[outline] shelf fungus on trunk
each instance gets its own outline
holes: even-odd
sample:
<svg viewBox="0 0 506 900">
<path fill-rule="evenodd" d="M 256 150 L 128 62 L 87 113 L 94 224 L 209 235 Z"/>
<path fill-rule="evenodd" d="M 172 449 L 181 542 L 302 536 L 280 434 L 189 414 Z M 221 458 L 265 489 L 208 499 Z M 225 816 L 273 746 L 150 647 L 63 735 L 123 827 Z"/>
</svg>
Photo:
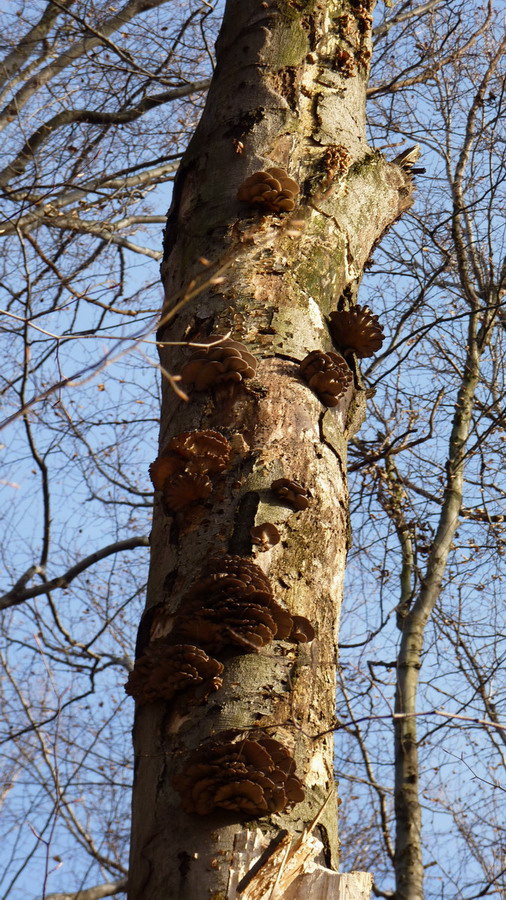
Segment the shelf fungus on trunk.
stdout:
<svg viewBox="0 0 506 900">
<path fill-rule="evenodd" d="M 308 508 L 310 504 L 310 492 L 294 479 L 281 478 L 274 481 L 271 485 L 272 491 L 281 499 L 292 505 L 295 509 L 300 511 Z"/>
<path fill-rule="evenodd" d="M 292 211 L 295 207 L 295 198 L 301 188 L 295 179 L 291 178 L 284 169 L 277 167 L 270 167 L 263 171 L 258 171 L 248 177 L 238 190 L 237 199 L 241 201 L 266 207 L 269 211 L 277 213 Z"/>
<path fill-rule="evenodd" d="M 250 533 L 253 545 L 263 552 L 267 551 L 280 542 L 280 533 L 276 526 L 272 523 L 264 523 L 259 525 L 255 526 L 250 529 Z"/>
<path fill-rule="evenodd" d="M 172 635 L 175 640 L 190 640 L 215 652 L 231 646 L 239 646 L 243 652 L 256 652 L 273 640 L 300 640 L 295 635 L 303 632 L 302 626 L 294 629 L 294 617 L 276 602 L 269 580 L 255 563 L 241 557 L 223 556 L 211 560 L 201 577 L 192 585 L 176 610 L 173 622 Z M 311 631 L 309 621 L 307 633 Z"/>
<path fill-rule="evenodd" d="M 239 383 L 244 380 L 253 378 L 256 372 L 257 361 L 254 355 L 250 353 L 244 345 L 237 341 L 220 335 L 214 335 L 209 338 L 203 340 L 202 343 L 211 343 L 210 347 L 202 347 L 195 351 L 181 370 L 181 377 L 183 381 L 194 386 L 195 391 L 204 391 L 211 387 L 234 382 Z"/>
<path fill-rule="evenodd" d="M 347 310 L 337 310 L 330 313 L 330 320 L 329 329 L 334 343 L 343 353 L 354 352 L 359 359 L 370 357 L 382 346 L 384 339 L 383 329 L 379 322 L 378 316 L 373 314 L 368 306 L 357 305 Z"/>
<path fill-rule="evenodd" d="M 352 381 L 352 372 L 345 360 L 340 354 L 330 351 L 312 350 L 300 364 L 300 374 L 307 384 L 317 395 L 322 403 L 329 408 L 337 405 L 341 396 L 345 393 Z"/>
<path fill-rule="evenodd" d="M 171 439 L 160 455 L 150 466 L 149 473 L 155 489 L 161 491 L 168 507 L 177 513 L 193 502 L 207 498 L 212 491 L 212 482 L 208 475 L 215 475 L 226 469 L 229 464 L 233 447 L 221 433 L 209 430 L 183 432 Z"/>
<path fill-rule="evenodd" d="M 194 430 L 180 433 L 170 440 L 158 458 L 150 468 L 150 474 L 156 489 L 162 489 L 157 478 L 159 461 L 169 458 L 174 469 L 173 474 L 185 471 L 196 473 L 214 474 L 222 471 L 228 466 L 232 448 L 227 439 L 219 432 L 211 430 Z"/>
<path fill-rule="evenodd" d="M 188 472 L 183 473 L 176 475 L 166 481 L 163 488 L 163 496 L 168 507 L 175 512 L 179 512 L 194 502 L 205 499 L 212 493 L 212 483 L 207 475 Z"/>
<path fill-rule="evenodd" d="M 157 639 L 149 643 L 142 656 L 138 658 L 125 686 L 125 691 L 140 704 L 150 703 L 160 699 L 170 701 L 183 690 L 189 705 L 204 703 L 212 692 L 218 690 L 222 683 L 220 676 L 224 669 L 223 664 L 207 654 L 204 650 L 192 644 L 176 644 L 170 637 Z"/>
<path fill-rule="evenodd" d="M 295 774 L 295 761 L 285 746 L 261 730 L 250 730 L 246 732 L 225 731 L 202 745 L 190 755 L 182 772 L 173 777 L 173 786 L 182 798 L 182 805 L 186 812 L 207 815 L 219 808 L 238 813 L 242 818 L 259 817 L 281 811 L 302 801 L 305 795 L 301 781 Z"/>
<path fill-rule="evenodd" d="M 292 615 L 293 622 L 292 629 L 289 640 L 299 643 L 307 643 L 312 641 L 315 636 L 315 630 L 307 618 L 299 615 Z"/>
<path fill-rule="evenodd" d="M 324 155 L 323 161 L 327 177 L 327 183 L 330 183 L 334 178 L 343 176 L 347 173 L 352 161 L 352 156 L 344 145 L 331 144 L 327 146 Z"/>
</svg>

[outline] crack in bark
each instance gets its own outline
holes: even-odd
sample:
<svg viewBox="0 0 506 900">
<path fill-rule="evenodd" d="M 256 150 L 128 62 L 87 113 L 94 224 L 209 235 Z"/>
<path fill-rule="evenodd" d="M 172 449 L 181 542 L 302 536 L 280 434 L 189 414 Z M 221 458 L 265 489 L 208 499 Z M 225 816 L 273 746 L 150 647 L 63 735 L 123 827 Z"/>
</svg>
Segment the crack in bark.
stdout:
<svg viewBox="0 0 506 900">
<path fill-rule="evenodd" d="M 260 502 L 260 497 L 257 491 L 248 491 L 241 499 L 237 507 L 235 518 L 234 528 L 228 544 L 228 552 L 233 555 L 244 556 L 251 554 L 252 542 L 250 531 L 255 522 L 255 518 Z"/>
</svg>

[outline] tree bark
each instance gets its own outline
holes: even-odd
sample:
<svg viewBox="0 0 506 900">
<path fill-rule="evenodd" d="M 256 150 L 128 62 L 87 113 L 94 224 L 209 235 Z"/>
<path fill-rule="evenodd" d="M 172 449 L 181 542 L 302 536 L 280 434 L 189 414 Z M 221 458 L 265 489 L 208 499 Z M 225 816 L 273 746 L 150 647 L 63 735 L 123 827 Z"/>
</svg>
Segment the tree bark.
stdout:
<svg viewBox="0 0 506 900">
<path fill-rule="evenodd" d="M 312 349 L 332 349 L 325 317 L 341 297 L 349 306 L 354 300 L 363 269 L 376 241 L 412 202 L 409 174 L 368 147 L 365 136 L 365 97 L 370 51 L 370 1 L 362 5 L 339 2 L 229 0 L 217 45 L 217 64 L 205 110 L 179 170 L 168 220 L 162 274 L 167 298 L 159 335 L 162 370 L 177 375 L 191 351 L 167 343 L 230 333 L 258 358 L 258 371 L 252 385 L 190 393 L 189 403 L 177 397 L 168 379 L 163 382 L 160 447 L 180 432 L 206 428 L 222 432 L 236 448 L 232 466 L 214 484 L 208 500 L 171 516 L 156 494 L 147 608 L 140 630 L 141 653 L 155 606 L 175 610 L 210 557 L 230 554 L 254 560 L 268 577 L 278 603 L 291 613 L 307 617 L 315 628 L 315 639 L 307 644 L 273 641 L 256 653 L 227 652 L 222 687 L 198 707 L 155 702 L 138 707 L 134 731 L 135 773 L 129 900 L 224 898 L 236 896 L 230 877 L 239 862 L 239 843 L 260 824 L 263 839 L 256 856 L 284 829 L 295 839 L 311 828 L 323 847 L 316 860 L 333 871 L 338 865 L 337 813 L 333 771 L 333 739 L 337 638 L 345 561 L 349 538 L 346 463 L 347 439 L 357 430 L 365 414 L 365 393 L 355 366 L 353 382 L 334 409 L 327 409 L 299 375 L 299 363 Z M 224 810 L 201 816 L 185 813 L 171 780 L 191 753 L 208 738 L 232 728 L 246 732 L 259 727 L 290 750 L 306 790 L 305 800 L 294 807 L 249 823 Z M 283 167 L 301 186 L 297 210 L 280 216 L 238 202 L 237 191 L 248 175 L 271 166 Z M 273 479 L 293 477 L 312 492 L 311 506 L 296 513 L 269 490 Z M 252 548 L 250 527 L 273 522 L 281 534 L 280 542 L 265 553 Z M 225 281 L 207 285 L 190 300 L 188 287 L 221 264 L 226 263 Z M 173 311 L 186 290 L 187 301 Z M 202 257 L 214 264 L 206 270 Z"/>
</svg>

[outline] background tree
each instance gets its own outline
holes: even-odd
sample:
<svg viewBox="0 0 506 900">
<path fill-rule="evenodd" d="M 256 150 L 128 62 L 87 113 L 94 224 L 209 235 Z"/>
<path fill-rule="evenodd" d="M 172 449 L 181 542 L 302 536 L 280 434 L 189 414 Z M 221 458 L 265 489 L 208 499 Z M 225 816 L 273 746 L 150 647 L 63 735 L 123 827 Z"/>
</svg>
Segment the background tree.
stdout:
<svg viewBox="0 0 506 900">
<path fill-rule="evenodd" d="M 375 296 L 385 297 L 385 314 L 392 320 L 390 345 L 369 369 L 368 380 L 377 390 L 366 426 L 356 441 L 351 469 L 357 479 L 357 555 L 367 553 L 371 560 L 370 577 L 376 578 L 380 603 L 368 612 L 367 632 L 355 621 L 351 630 L 359 628 L 357 675 L 345 664 L 342 681 L 344 717 L 354 724 L 346 731 L 358 745 L 352 749 L 347 738 L 341 745 L 348 771 L 352 759 L 359 760 L 382 823 L 382 854 L 383 887 L 388 895 L 390 864 L 396 872 L 396 896 L 420 896 L 424 864 L 429 867 L 427 889 L 432 896 L 501 894 L 504 884 L 504 862 L 498 849 L 503 839 L 499 770 L 504 766 L 504 731 L 498 727 L 504 702 L 504 682 L 497 682 L 497 668 L 504 656 L 504 634 L 495 617 L 495 601 L 501 593 L 504 515 L 500 470 L 503 465 L 504 410 L 502 405 L 503 301 L 505 290 L 504 232 L 496 213 L 503 203 L 504 153 L 498 127 L 502 115 L 504 38 L 491 5 L 476 16 L 474 33 L 456 27 L 447 64 L 424 84 L 424 107 L 431 110 L 429 135 L 424 120 L 410 115 L 410 131 L 425 145 L 432 189 L 405 220 L 405 230 L 388 239 L 370 284 Z M 413 713 L 444 707 L 444 713 L 397 719 L 394 736 L 373 720 L 360 724 L 374 698 L 374 714 Z M 429 54 L 442 33 L 439 15 L 418 31 L 419 45 Z M 392 756 L 392 738 L 395 742 L 396 787 L 380 773 Z M 431 840 L 421 841 L 422 817 L 431 832 L 444 836 L 436 851 Z M 382 117 L 388 112 L 377 90 L 374 103 Z M 389 122 L 386 139 L 398 128 Z M 391 534 L 384 535 L 385 513 Z M 454 887 L 446 888 L 449 872 Z"/>
<path fill-rule="evenodd" d="M 4 427 L 3 557 L 7 574 L 2 626 L 4 739 L 2 896 L 40 896 L 42 891 L 70 891 L 112 879 L 119 891 L 126 868 L 130 707 L 122 693 L 143 593 L 142 541 L 149 531 L 150 495 L 146 464 L 154 457 L 158 397 L 152 371 L 151 330 L 159 308 L 156 268 L 148 257 L 160 258 L 160 214 L 167 206 L 166 187 L 154 195 L 149 187 L 173 174 L 177 159 L 199 117 L 203 92 L 190 92 L 210 76 L 216 17 L 208 5 L 186 6 L 177 21 L 173 4 L 126 4 L 119 9 L 81 4 L 11 4 L 5 15 L 6 72 L 3 203 L 4 369 L 2 394 L 7 421 L 25 408 L 27 415 Z M 464 485 L 463 518 L 450 553 L 442 592 L 426 630 L 419 712 L 444 705 L 453 718 L 428 715 L 419 722 L 420 773 L 427 897 L 497 895 L 501 890 L 500 768 L 503 764 L 503 731 L 468 719 L 499 721 L 502 712 L 500 594 L 502 467 L 501 351 L 503 224 L 502 62 L 481 94 L 479 88 L 501 39 L 501 8 L 453 2 L 381 6 L 376 10 L 374 68 L 369 94 L 370 141 L 391 157 L 416 140 L 422 144 L 426 178 L 418 178 L 418 197 L 412 212 L 385 237 L 360 289 L 394 336 L 366 376 L 378 393 L 369 403 L 369 420 L 356 439 L 351 462 L 354 536 L 342 636 L 342 661 L 338 768 L 343 868 L 373 870 L 378 892 L 392 890 L 394 826 L 391 727 L 394 669 L 399 632 L 393 626 L 399 572 L 409 576 L 415 598 L 437 524 L 454 398 L 462 381 L 461 349 L 471 306 L 455 261 L 474 251 L 471 283 L 480 295 L 488 284 L 497 293 L 477 298 L 481 316 L 486 302 L 498 311 L 488 346 L 483 352 Z M 131 121 L 53 120 L 58 114 L 85 109 L 97 114 L 139 112 Z M 453 199 L 447 187 L 460 180 L 461 252 L 455 249 Z M 151 106 L 141 100 L 179 89 L 189 94 Z M 476 102 L 470 144 L 464 148 L 468 114 Z M 75 577 L 68 592 L 56 578 L 69 570 Z M 446 389 L 434 413 L 438 390 Z"/>
</svg>

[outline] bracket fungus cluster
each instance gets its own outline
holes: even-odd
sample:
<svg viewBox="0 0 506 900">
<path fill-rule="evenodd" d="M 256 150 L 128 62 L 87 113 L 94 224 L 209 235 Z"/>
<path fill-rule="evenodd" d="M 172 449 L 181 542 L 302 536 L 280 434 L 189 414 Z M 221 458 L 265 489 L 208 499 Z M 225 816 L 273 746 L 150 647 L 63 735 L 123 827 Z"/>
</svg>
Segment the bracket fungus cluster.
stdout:
<svg viewBox="0 0 506 900">
<path fill-rule="evenodd" d="M 169 508 L 176 512 L 179 512 L 196 501 L 206 499 L 212 491 L 212 483 L 207 475 L 186 472 L 180 475 L 176 475 L 165 484 L 164 489 L 164 498 Z"/>
<path fill-rule="evenodd" d="M 373 19 L 371 11 L 374 6 L 374 0 L 349 0 L 352 11 L 354 16 L 357 21 L 359 29 L 363 34 L 368 32 L 372 26 Z"/>
<path fill-rule="evenodd" d="M 185 691 L 185 701 L 192 704 L 205 702 L 211 693 L 221 688 L 224 665 L 206 652 L 200 645 L 215 652 L 234 645 L 247 652 L 255 652 L 274 639 L 303 643 L 312 641 L 316 632 L 305 617 L 291 614 L 275 602 L 268 577 L 248 558 L 226 555 L 210 560 L 201 577 L 194 582 L 173 614 L 163 603 L 154 608 L 155 614 L 151 623 L 149 643 L 137 660 L 125 686 L 126 692 L 142 705 L 160 699 L 171 701 L 179 692 Z"/>
<path fill-rule="evenodd" d="M 225 554 L 211 559 L 177 604 L 161 603 L 150 613 L 148 642 L 138 658 L 124 688 L 140 705 L 162 700 L 169 703 L 177 699 L 177 712 L 183 704 L 202 704 L 222 686 L 225 664 L 232 654 L 257 653 L 274 640 L 307 643 L 315 638 L 314 628 L 306 617 L 290 613 L 276 601 L 269 578 L 250 558 Z M 220 732 L 190 753 L 181 772 L 172 779 L 186 812 L 207 815 L 218 809 L 230 810 L 242 817 L 256 817 L 279 812 L 304 799 L 303 785 L 295 773 L 295 762 L 288 749 L 260 728 Z M 166 507 L 177 512 L 213 493 L 213 478 L 229 467 L 232 455 L 249 449 L 242 437 L 242 448 L 233 445 L 217 430 L 184 431 L 172 438 L 149 468 L 154 490 L 162 492 Z M 241 383 L 256 376 L 257 360 L 242 343 L 223 335 L 212 335 L 195 348 L 180 371 L 181 379 L 198 391 Z M 325 406 L 334 408 L 353 382 L 353 372 L 340 352 L 312 350 L 300 363 L 300 375 Z M 383 343 L 383 330 L 369 308 L 356 305 L 349 310 L 339 309 L 330 314 L 330 333 L 342 353 L 354 352 L 359 359 L 372 355 Z M 239 189 L 237 199 L 277 214 L 293 211 L 301 187 L 283 168 L 272 167 L 249 176 Z M 274 494 L 297 511 L 309 508 L 312 493 L 297 481 L 283 476 L 270 484 Z M 332 145 L 325 151 L 324 164 L 328 180 L 347 173 L 352 159 L 345 145 Z M 280 542 L 279 529 L 268 521 L 250 528 L 251 546 L 265 552 Z M 357 57 L 342 49 L 335 63 L 343 75 L 356 74 Z M 364 0 L 364 10 L 356 0 L 350 0 L 356 18 L 361 14 L 369 20 L 369 0 Z M 214 399 L 224 398 L 217 391 Z"/>
<path fill-rule="evenodd" d="M 295 179 L 291 178 L 284 169 L 277 167 L 270 167 L 263 171 L 258 171 L 249 176 L 239 189 L 237 196 L 238 200 L 252 204 L 263 206 L 272 212 L 279 213 L 291 211 L 295 208 L 295 198 L 301 188 Z"/>
<path fill-rule="evenodd" d="M 203 574 L 191 587 L 181 602 L 175 614 L 173 632 L 174 639 L 191 641 L 217 652 L 228 646 L 238 646 L 246 652 L 255 652 L 273 640 L 302 640 L 294 637 L 295 632 L 300 635 L 304 629 L 303 641 L 313 640 L 314 630 L 306 619 L 301 627 L 302 617 L 297 617 L 297 626 L 294 630 L 294 618 L 275 601 L 270 583 L 260 568 L 248 559 L 227 555 L 210 561 Z"/>
<path fill-rule="evenodd" d="M 343 77 L 348 78 L 354 77 L 357 73 L 354 55 L 346 50 L 344 49 L 340 49 L 335 56 L 334 63 L 336 69 Z"/>
<path fill-rule="evenodd" d="M 297 510 L 304 510 L 308 508 L 310 504 L 310 495 L 308 490 L 295 480 L 286 478 L 281 478 L 274 481 L 271 486 L 272 491 L 281 499 L 285 500 Z"/>
<path fill-rule="evenodd" d="M 212 483 L 209 475 L 218 474 L 228 466 L 232 450 L 230 443 L 221 433 L 209 430 L 184 432 L 172 438 L 161 454 L 150 466 L 150 476 L 155 489 L 163 492 L 164 498 L 169 508 L 177 512 L 199 499 L 205 499 L 212 491 Z"/>
<path fill-rule="evenodd" d="M 193 694 L 189 701 L 204 703 L 210 694 L 221 687 L 222 681 L 220 677 L 224 668 L 223 664 L 211 657 L 202 649 L 192 644 L 174 644 L 170 638 L 161 638 L 151 642 L 136 662 L 134 669 L 130 674 L 125 687 L 126 693 L 133 697 L 140 704 L 150 703 L 160 699 L 171 701 L 176 694 L 184 690 Z"/>
<path fill-rule="evenodd" d="M 320 350 L 312 350 L 302 361 L 300 365 L 300 374 L 307 384 L 317 395 L 322 403 L 328 407 L 335 407 L 344 393 L 352 382 L 352 372 L 344 359 L 340 354 L 330 351 L 326 353 Z"/>
<path fill-rule="evenodd" d="M 384 339 L 383 329 L 379 322 L 378 316 L 373 314 L 368 306 L 355 305 L 348 310 L 337 310 L 330 313 L 330 332 L 333 340 L 343 353 L 353 351 L 359 359 L 369 357 L 382 347 Z"/>
<path fill-rule="evenodd" d="M 303 800 L 304 794 L 302 783 L 295 774 L 295 763 L 287 748 L 264 732 L 223 732 L 220 737 L 203 744 L 188 758 L 184 770 L 173 778 L 173 786 L 182 798 L 183 807 L 186 812 L 206 815 L 218 808 L 232 811 L 246 817 L 260 816 L 281 811 Z"/>
<path fill-rule="evenodd" d="M 341 38 L 345 40 L 349 50 L 345 49 L 341 46 L 334 60 L 335 67 L 345 78 L 355 77 L 360 69 L 366 69 L 370 63 L 371 53 L 368 40 L 373 23 L 372 10 L 375 0 L 348 0 L 351 14 L 346 13 L 337 17 L 337 22 Z"/>
<path fill-rule="evenodd" d="M 331 144 L 326 147 L 324 155 L 324 164 L 327 174 L 330 179 L 346 174 L 352 162 L 352 156 L 344 145 L 337 145 Z"/>
<path fill-rule="evenodd" d="M 228 382 L 237 382 L 254 377 L 257 366 L 257 360 L 241 342 L 215 334 L 207 341 L 213 345 L 206 347 L 202 347 L 193 353 L 181 371 L 183 381 L 193 384 L 196 391 L 203 391 L 213 386 Z"/>
</svg>

